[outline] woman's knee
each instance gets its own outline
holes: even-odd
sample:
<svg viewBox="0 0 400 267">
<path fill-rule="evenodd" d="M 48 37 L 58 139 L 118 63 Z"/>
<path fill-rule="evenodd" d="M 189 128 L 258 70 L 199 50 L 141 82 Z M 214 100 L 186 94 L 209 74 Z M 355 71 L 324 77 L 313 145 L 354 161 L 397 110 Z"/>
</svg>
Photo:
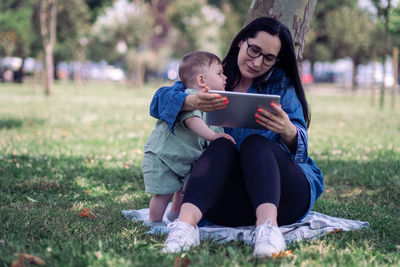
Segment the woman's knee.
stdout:
<svg viewBox="0 0 400 267">
<path fill-rule="evenodd" d="M 261 135 L 254 134 L 247 137 L 243 142 L 241 146 L 241 150 L 246 149 L 255 150 L 255 151 L 259 150 L 272 149 L 274 148 L 272 147 L 276 145 L 269 139 Z"/>
<path fill-rule="evenodd" d="M 195 163 L 193 169 L 192 167 L 191 176 L 200 177 L 202 180 L 204 176 L 210 177 L 218 173 L 218 174 L 225 173 L 229 173 L 231 168 L 237 163 L 239 154 L 237 149 L 235 145 L 230 141 L 224 138 L 219 138 L 210 143 L 199 159 Z"/>
<path fill-rule="evenodd" d="M 229 154 L 233 154 L 237 152 L 238 151 L 237 148 L 234 143 L 229 140 L 225 138 L 222 137 L 215 140 L 210 143 L 207 149 L 210 150 L 214 150 L 224 155 Z"/>
</svg>

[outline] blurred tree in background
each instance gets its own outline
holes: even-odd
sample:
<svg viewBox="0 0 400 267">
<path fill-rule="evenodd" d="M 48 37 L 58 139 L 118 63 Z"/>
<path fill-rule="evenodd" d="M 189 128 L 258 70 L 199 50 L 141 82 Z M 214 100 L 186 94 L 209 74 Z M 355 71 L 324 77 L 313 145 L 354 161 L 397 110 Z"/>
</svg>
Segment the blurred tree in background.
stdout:
<svg viewBox="0 0 400 267">
<path fill-rule="evenodd" d="M 237 1 L 233 0 L 67 0 L 57 1 L 57 36 L 54 48 L 54 64 L 68 61 L 78 88 L 81 80 L 80 68 L 86 61 L 105 62 L 124 69 L 130 82 L 140 87 L 147 78 L 159 75 L 170 61 L 179 60 L 185 53 L 199 49 L 211 51 L 223 58 L 232 39 L 243 26 L 252 0 Z M 304 58 L 310 60 L 312 68 L 316 61 L 334 61 L 343 57 L 352 57 L 355 71 L 358 64 L 378 59 L 382 62 L 392 55 L 393 46 L 399 46 L 399 2 L 394 0 L 371 0 L 371 7 L 367 10 L 360 10 L 358 0 L 325 0 L 317 2 L 303 53 Z M 44 50 L 41 45 L 39 16 L 34 7 L 37 0 L 2 0 L 0 4 L 0 58 L 14 56 L 24 59 L 29 56 L 38 59 L 44 58 Z M 55 77 L 60 77 L 63 73 L 55 71 Z M 353 89 L 357 85 L 353 78 Z"/>
<path fill-rule="evenodd" d="M 15 56 L 24 59 L 32 54 L 32 47 L 37 37 L 33 27 L 31 21 L 35 0 L 2 0 L 0 3 L 0 57 L 8 57 Z M 16 80 L 20 82 L 22 81 L 22 74 L 23 63 L 18 71 L 19 75 Z"/>
<path fill-rule="evenodd" d="M 88 37 L 91 28 L 90 19 L 90 13 L 88 7 L 84 1 L 78 0 L 59 1 L 58 12 L 57 35 L 57 42 L 54 53 L 55 62 L 56 66 L 59 61 L 72 61 L 76 62 L 73 66 L 74 79 L 79 87 L 81 82 L 80 69 L 82 63 L 85 62 L 85 49 L 88 42 Z M 57 74 L 56 77 L 60 77 Z"/>
<path fill-rule="evenodd" d="M 372 38 L 372 34 L 374 30 L 375 26 L 372 20 L 371 14 L 357 6 L 341 6 L 339 9 L 332 11 L 326 20 L 326 30 L 330 40 L 329 49 L 336 58 L 350 57 L 353 63 L 352 78 L 352 87 L 353 93 L 357 88 L 357 83 L 356 79 L 358 66 L 372 59 L 372 50 L 374 41 Z"/>
<path fill-rule="evenodd" d="M 92 29 L 90 46 L 94 48 L 90 55 L 92 59 L 105 60 L 115 63 L 122 63 L 128 72 L 129 80 L 136 83 L 140 87 L 143 83 L 146 67 L 159 64 L 156 60 L 162 60 L 156 58 L 150 45 L 155 25 L 154 18 L 150 4 L 144 1 L 136 1 L 133 3 L 126 1 L 118 1 L 114 6 L 106 9 L 104 14 L 99 17 Z"/>
<path fill-rule="evenodd" d="M 305 48 L 303 54 L 304 58 L 311 62 L 311 71 L 313 74 L 313 66 L 316 61 L 332 61 L 339 58 L 337 46 L 334 50 L 332 46 L 333 44 L 332 37 L 329 32 L 327 26 L 328 20 L 331 16 L 333 12 L 335 12 L 341 8 L 346 7 L 352 8 L 357 5 L 357 0 L 324 0 L 322 1 L 318 1 L 316 5 L 313 18 L 308 35 L 307 36 Z M 338 20 L 336 23 L 340 23 Z"/>
<path fill-rule="evenodd" d="M 377 26 L 378 24 L 377 35 L 386 41 L 379 44 L 382 46 L 379 49 L 379 55 L 381 59 L 383 66 L 385 66 L 386 59 L 388 55 L 392 51 L 394 44 L 395 32 L 390 32 L 390 23 L 391 25 L 390 19 L 394 17 L 393 15 L 391 18 L 392 10 L 394 9 L 394 5 L 392 0 L 370 0 L 375 7 L 378 21 Z M 385 85 L 382 83 L 380 91 L 380 107 L 382 108 L 384 104 L 385 94 Z M 384 68 L 384 73 L 386 71 Z"/>
</svg>

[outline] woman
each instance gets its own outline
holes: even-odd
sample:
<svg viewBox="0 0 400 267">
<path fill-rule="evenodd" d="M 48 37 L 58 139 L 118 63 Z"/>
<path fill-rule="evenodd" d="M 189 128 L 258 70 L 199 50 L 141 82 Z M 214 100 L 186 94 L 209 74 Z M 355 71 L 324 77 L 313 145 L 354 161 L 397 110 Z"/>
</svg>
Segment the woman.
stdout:
<svg viewBox="0 0 400 267">
<path fill-rule="evenodd" d="M 273 105 L 274 113 L 259 108 L 255 115 L 255 119 L 264 129 L 225 128 L 225 132 L 231 135 L 236 141 L 236 146 L 231 142 L 220 138 L 211 143 L 193 167 L 186 191 L 178 220 L 170 224 L 170 233 L 165 243 L 164 252 L 179 252 L 199 244 L 199 233 L 196 225 L 203 217 L 215 224 L 234 227 L 239 226 L 256 225 L 254 255 L 257 257 L 270 256 L 285 249 L 285 241 L 277 226 L 294 223 L 302 219 L 311 209 L 314 203 L 323 191 L 323 177 L 321 172 L 308 155 L 307 131 L 310 121 L 309 110 L 299 76 L 292 39 L 288 28 L 274 19 L 263 17 L 255 20 L 240 31 L 232 42 L 229 52 L 223 61 L 224 74 L 228 77 L 226 89 L 230 91 L 266 94 L 279 94 L 281 98 L 281 105 Z M 184 87 L 178 82 L 171 87 L 165 87 L 158 90 L 153 99 L 151 106 L 151 115 L 167 122 L 171 129 L 180 110 L 190 110 L 197 109 L 208 111 L 223 108 L 226 100 L 215 94 L 211 94 L 206 91 L 189 96 L 183 93 Z"/>
</svg>

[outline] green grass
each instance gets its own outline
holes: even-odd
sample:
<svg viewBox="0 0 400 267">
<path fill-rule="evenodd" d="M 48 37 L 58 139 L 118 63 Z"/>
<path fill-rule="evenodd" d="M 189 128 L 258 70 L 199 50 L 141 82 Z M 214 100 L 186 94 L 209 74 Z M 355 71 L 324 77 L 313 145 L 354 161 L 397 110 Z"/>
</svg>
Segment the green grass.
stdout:
<svg viewBox="0 0 400 267">
<path fill-rule="evenodd" d="M 121 210 L 147 207 L 150 196 L 145 194 L 140 165 L 143 154 L 142 148 L 152 129 L 155 121 L 149 116 L 148 107 L 156 86 L 148 86 L 142 90 L 110 84 L 89 84 L 76 93 L 72 84 L 58 84 L 50 97 L 43 96 L 34 85 L 26 83 L 22 85 L 0 85 L 0 266 L 10 266 L 20 252 L 36 255 L 46 261 L 47 266 L 173 266 L 176 255 L 164 255 L 159 251 L 166 236 L 155 236 L 146 234 L 147 229 L 140 224 L 125 219 L 121 214 Z M 328 235 L 316 240 L 297 243 L 290 246 L 293 255 L 285 258 L 257 260 L 252 257 L 252 248 L 237 241 L 222 245 L 207 242 L 180 256 L 190 258 L 190 266 L 310 266 L 371 266 L 400 265 L 400 113 L 387 107 L 383 109 L 371 108 L 368 97 L 358 96 L 318 96 L 311 91 L 308 96 L 312 111 L 312 121 L 309 133 L 309 152 L 325 174 L 326 190 L 313 209 L 329 215 L 370 222 L 370 229 Z M 91 209 L 97 217 L 93 219 L 81 218 L 77 213 L 84 207 Z"/>
</svg>

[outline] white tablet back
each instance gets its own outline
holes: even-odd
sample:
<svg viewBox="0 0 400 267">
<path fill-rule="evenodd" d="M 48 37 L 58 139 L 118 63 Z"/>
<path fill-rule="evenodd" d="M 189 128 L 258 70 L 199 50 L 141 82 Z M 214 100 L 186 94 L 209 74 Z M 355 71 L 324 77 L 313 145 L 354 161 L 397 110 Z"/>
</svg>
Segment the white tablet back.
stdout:
<svg viewBox="0 0 400 267">
<path fill-rule="evenodd" d="M 223 97 L 227 97 L 229 102 L 226 108 L 224 109 L 207 112 L 206 123 L 212 125 L 235 128 L 241 128 L 262 129 L 263 127 L 256 123 L 255 113 L 259 107 L 264 107 L 264 108 L 272 111 L 271 102 L 280 105 L 280 96 L 278 95 L 257 94 L 249 93 L 242 93 L 227 91 L 215 91 L 211 90 L 208 92 L 220 94 Z"/>
</svg>

